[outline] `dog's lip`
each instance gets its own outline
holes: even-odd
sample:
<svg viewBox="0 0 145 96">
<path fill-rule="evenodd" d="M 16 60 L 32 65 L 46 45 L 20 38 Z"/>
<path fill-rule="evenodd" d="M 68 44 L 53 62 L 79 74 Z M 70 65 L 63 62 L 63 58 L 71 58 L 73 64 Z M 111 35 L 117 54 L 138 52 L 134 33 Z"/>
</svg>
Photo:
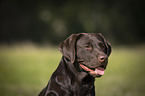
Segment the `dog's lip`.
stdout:
<svg viewBox="0 0 145 96">
<path fill-rule="evenodd" d="M 96 68 L 101 67 L 105 69 L 106 69 L 106 65 L 105 67 L 106 64 L 101 64 L 97 66 L 93 66 L 89 67 L 91 66 L 86 66 L 86 64 L 82 61 L 83 62 L 79 62 L 79 64 L 83 65 L 89 68 L 90 69 L 95 71 Z"/>
<path fill-rule="evenodd" d="M 98 77 L 103 75 L 105 71 L 105 69 L 103 65 L 99 66 L 95 68 L 90 68 L 88 67 L 82 63 L 80 63 L 80 67 L 86 71 L 90 73 L 90 75 L 92 75 L 94 77 Z"/>
</svg>

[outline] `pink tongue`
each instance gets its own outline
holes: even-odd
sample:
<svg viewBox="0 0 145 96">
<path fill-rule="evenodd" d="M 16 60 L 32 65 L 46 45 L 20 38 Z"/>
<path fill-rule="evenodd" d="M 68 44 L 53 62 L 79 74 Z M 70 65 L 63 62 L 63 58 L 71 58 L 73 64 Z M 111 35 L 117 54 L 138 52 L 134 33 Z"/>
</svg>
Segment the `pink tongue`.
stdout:
<svg viewBox="0 0 145 96">
<path fill-rule="evenodd" d="M 105 70 L 103 69 L 105 68 L 99 67 L 95 69 L 95 72 L 100 75 L 103 75 Z"/>
</svg>

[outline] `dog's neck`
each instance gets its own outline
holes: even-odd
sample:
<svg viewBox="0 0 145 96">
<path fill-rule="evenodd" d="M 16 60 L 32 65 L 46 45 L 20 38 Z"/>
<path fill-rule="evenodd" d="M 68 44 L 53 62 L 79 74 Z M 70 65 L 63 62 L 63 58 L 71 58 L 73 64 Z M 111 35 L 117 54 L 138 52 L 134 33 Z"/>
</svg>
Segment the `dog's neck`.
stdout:
<svg viewBox="0 0 145 96">
<path fill-rule="evenodd" d="M 77 62 L 73 63 L 75 64 L 70 63 L 72 62 L 68 60 L 64 57 L 62 57 L 62 62 L 66 62 L 64 63 L 67 70 L 68 69 L 74 76 L 75 74 L 76 79 L 77 79 L 81 82 L 86 82 L 87 83 L 88 82 L 96 80 L 95 79 L 95 78 L 91 76 L 87 73 L 83 71 L 82 70 Z"/>
</svg>

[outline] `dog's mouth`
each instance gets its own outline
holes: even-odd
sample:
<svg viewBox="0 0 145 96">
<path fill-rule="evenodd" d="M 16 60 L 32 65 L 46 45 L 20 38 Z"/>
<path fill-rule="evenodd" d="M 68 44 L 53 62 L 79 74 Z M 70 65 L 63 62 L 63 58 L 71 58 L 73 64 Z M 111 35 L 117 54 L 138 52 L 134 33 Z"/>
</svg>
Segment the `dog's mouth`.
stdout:
<svg viewBox="0 0 145 96">
<path fill-rule="evenodd" d="M 84 70 L 88 72 L 90 72 L 88 73 L 94 77 L 100 77 L 104 74 L 105 70 L 104 66 L 102 65 L 98 67 L 94 68 L 89 68 L 83 64 L 81 63 L 80 62 L 80 67 Z"/>
</svg>

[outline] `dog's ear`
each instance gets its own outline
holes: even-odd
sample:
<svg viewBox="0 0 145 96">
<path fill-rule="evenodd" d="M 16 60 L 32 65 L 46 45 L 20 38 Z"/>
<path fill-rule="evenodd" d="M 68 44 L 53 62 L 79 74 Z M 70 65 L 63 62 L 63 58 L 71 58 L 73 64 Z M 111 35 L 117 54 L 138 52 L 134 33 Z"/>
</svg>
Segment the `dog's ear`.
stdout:
<svg viewBox="0 0 145 96">
<path fill-rule="evenodd" d="M 107 47 L 108 45 L 107 52 L 108 58 L 110 54 L 112 49 L 111 46 L 111 45 L 108 41 L 107 43 Z"/>
<path fill-rule="evenodd" d="M 74 63 L 75 61 L 75 49 L 76 41 L 78 34 L 72 34 L 72 35 L 62 42 L 61 42 L 59 46 L 59 50 L 61 51 L 62 55 L 71 61 L 71 63 Z"/>
<path fill-rule="evenodd" d="M 98 33 L 97 36 L 98 39 L 104 42 L 107 50 L 106 51 L 107 56 L 109 57 L 109 56 L 111 52 L 111 48 L 112 50 L 111 45 L 108 41 L 105 40 L 104 36 L 100 33 Z"/>
</svg>

